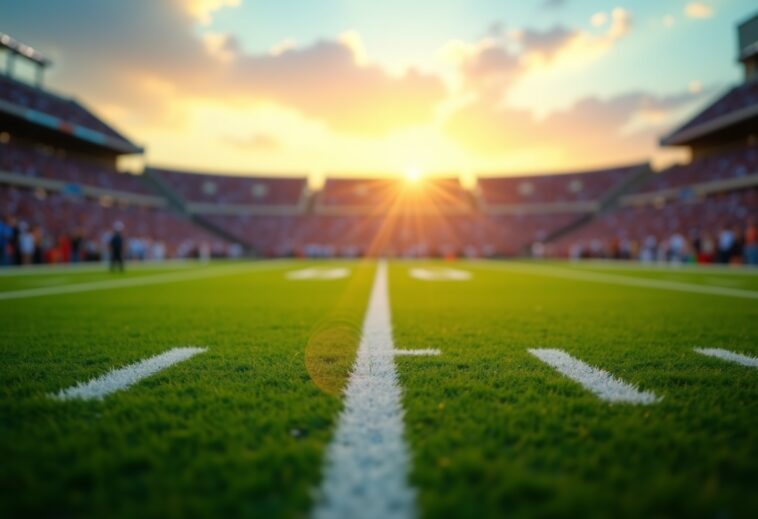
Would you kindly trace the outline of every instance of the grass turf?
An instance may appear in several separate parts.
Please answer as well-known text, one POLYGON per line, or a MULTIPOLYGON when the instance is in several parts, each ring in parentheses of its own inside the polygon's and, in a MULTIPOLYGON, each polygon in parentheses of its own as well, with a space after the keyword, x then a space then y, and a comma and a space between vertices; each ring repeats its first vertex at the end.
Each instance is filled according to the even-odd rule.
MULTIPOLYGON (((420 512, 428 517, 473 516, 749 516, 758 504, 758 372, 694 353, 692 347, 718 347, 758 355, 758 301, 543 277, 536 266, 527 273, 500 263, 453 264, 474 274, 467 282, 427 282, 408 277, 408 268, 418 263, 392 262, 390 270, 390 293, 397 348, 441 348, 443 356, 397 359, 404 396, 406 432, 413 455, 412 483, 419 489, 420 512), (561 348, 578 358, 663 397, 655 406, 608 405, 527 353, 531 347, 561 348)), ((308 514, 320 476, 324 451, 342 403, 339 393, 353 359, 375 266, 354 261, 350 279, 290 282, 283 274, 305 263, 260 263, 247 272, 208 279, 0 302, 0 516, 130 516, 243 515, 296 517, 308 514), (100 402, 56 402, 46 395, 121 365, 182 345, 206 346, 209 351, 164 371, 100 402)), ((758 277, 688 271, 676 280, 752 290, 758 277), (744 285, 729 285, 737 277, 744 285)), ((670 272, 583 265, 579 268, 635 277, 671 276, 670 272)), ((47 274, 22 278, 0 277, 0 290, 32 288, 47 274)), ((59 283, 81 283, 84 272, 59 283)))

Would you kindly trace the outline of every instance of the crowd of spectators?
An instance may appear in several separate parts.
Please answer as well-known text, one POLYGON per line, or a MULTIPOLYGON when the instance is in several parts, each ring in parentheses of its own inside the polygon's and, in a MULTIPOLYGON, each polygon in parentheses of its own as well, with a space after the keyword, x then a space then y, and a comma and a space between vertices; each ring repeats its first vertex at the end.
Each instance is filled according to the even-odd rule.
POLYGON ((428 178, 415 182, 394 178, 380 179, 341 178, 327 180, 323 188, 318 194, 317 206, 327 212, 354 211, 376 214, 389 212, 396 213, 429 213, 436 214, 469 212, 473 207, 473 200, 457 178, 428 178))
POLYGON ((0 74, 0 99, 14 104, 59 118, 63 122, 78 125, 121 140, 125 138, 74 100, 61 97, 50 92, 11 78, 6 75, 0 74))
POLYGON ((580 202, 597 201, 614 188, 630 178, 634 173, 644 167, 643 163, 635 165, 587 172, 547 175, 510 177, 491 177, 478 179, 478 188, 481 199, 488 206, 555 203, 560 202, 580 202))
POLYGON ((681 195, 687 197, 687 188, 692 185, 741 178, 758 173, 758 146, 747 146, 742 148, 716 154, 696 160, 686 165, 676 165, 659 174, 654 175, 641 187, 640 192, 652 192, 670 189, 678 189, 682 191, 681 195))
POLYGON ((249 244, 263 256, 337 257, 355 257, 369 255, 385 255, 401 257, 487 257, 518 255, 533 242, 543 240, 557 230, 575 221, 580 216, 575 213, 541 214, 521 214, 494 216, 475 212, 466 214, 422 214, 406 213, 384 214, 352 214, 277 216, 243 215, 205 215, 213 224, 228 231, 240 241, 249 244))
POLYGON ((623 207, 598 217, 591 223, 549 245, 548 250, 554 254, 574 258, 592 258, 637 259, 648 262, 743 263, 753 265, 758 265, 758 239, 756 228, 758 221, 758 189, 753 188, 708 196, 699 200, 675 200, 662 204, 623 207))
POLYGON ((144 206, 122 204, 108 199, 98 200, 35 189, 0 186, 0 256, 0 263, 4 265, 17 265, 107 260, 109 255, 108 244, 117 221, 124 228, 124 252, 126 259, 139 260, 240 255, 240 247, 228 243, 169 210, 144 206))
POLYGON ((300 203, 306 187, 306 181, 304 177, 292 178, 253 177, 203 174, 160 169, 151 169, 150 173, 160 179, 187 202, 198 203, 253 205, 272 206, 296 206, 300 203))
POLYGON ((758 82, 754 81, 750 81, 733 88, 678 130, 677 133, 694 128, 704 123, 712 121, 724 115, 732 113, 744 108, 758 105, 758 82))
POLYGON ((8 134, 0 134, 0 171, 10 172, 14 174, 32 178, 39 178, 63 181, 69 184, 72 189, 82 186, 88 186, 143 195, 153 194, 139 176, 126 173, 118 173, 111 167, 68 155, 62 150, 46 146, 25 144, 9 138, 8 134))

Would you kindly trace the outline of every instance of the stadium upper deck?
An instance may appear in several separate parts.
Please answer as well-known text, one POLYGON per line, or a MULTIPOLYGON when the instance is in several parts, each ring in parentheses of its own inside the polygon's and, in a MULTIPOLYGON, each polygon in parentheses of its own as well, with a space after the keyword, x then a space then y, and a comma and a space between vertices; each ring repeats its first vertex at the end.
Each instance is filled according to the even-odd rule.
MULTIPOLYGON (((6 222, 14 222, 16 236, 22 219, 37 232, 36 248, 55 249, 55 244, 77 234, 96 244, 116 219, 127 224, 127 234, 163 243, 171 255, 190 255, 211 246, 218 255, 228 254, 237 242, 256 254, 272 256, 355 256, 367 254, 409 256, 495 256, 529 254, 586 255, 624 257, 639 256, 645 242, 669 249, 672 236, 685 236, 691 256, 708 257, 699 250, 709 240, 750 246, 750 219, 758 220, 755 189, 758 184, 757 122, 758 97, 754 75, 744 85, 737 86, 664 139, 663 143, 689 145, 694 159, 654 175, 646 164, 635 164, 594 171, 480 179, 475 190, 465 189, 457 178, 430 178, 412 183, 394 178, 328 178, 321 190, 310 192, 305 175, 294 178, 220 175, 151 168, 139 177, 116 172, 115 157, 141 150, 80 104, 8 78, 0 78, 0 194, 6 222)), ((743 53, 747 64, 755 56, 743 53)), ((737 247, 731 257, 741 257, 737 247)))
POLYGON ((184 201, 196 208, 212 209, 207 206, 244 206, 248 209, 261 208, 274 212, 279 208, 301 213, 307 192, 306 177, 289 178, 257 176, 223 175, 189 172, 154 168, 150 168, 146 173, 158 179, 184 201))
POLYGON ((478 182, 480 198, 485 208, 494 209, 500 206, 519 206, 535 204, 575 203, 598 202, 605 196, 632 180, 638 175, 648 172, 646 163, 584 172, 522 176, 512 177, 480 178, 478 182))
POLYGON ((471 212, 473 203, 472 197, 462 186, 458 178, 431 178, 409 182, 394 175, 390 178, 328 178, 323 188, 316 196, 316 212, 320 214, 366 214, 381 215, 407 213, 449 214, 471 212))
POLYGON ((0 75, 0 114, 5 118, 16 119, 15 125, 26 124, 43 129, 49 129, 75 138, 95 146, 111 149, 119 153, 136 153, 142 150, 120 133, 73 99, 66 99, 43 89, 29 85, 6 76, 0 75))

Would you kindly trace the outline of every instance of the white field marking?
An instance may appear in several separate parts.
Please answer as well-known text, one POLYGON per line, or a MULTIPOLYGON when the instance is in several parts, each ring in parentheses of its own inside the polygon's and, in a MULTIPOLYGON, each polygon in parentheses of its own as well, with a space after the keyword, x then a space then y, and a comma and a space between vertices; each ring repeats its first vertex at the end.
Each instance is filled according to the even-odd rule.
POLYGON ((754 357, 737 353, 722 349, 714 348, 694 348, 694 351, 704 355, 719 358, 726 361, 735 363, 750 367, 758 368, 758 357, 754 357))
POLYGON ((471 279, 472 275, 470 272, 451 268, 412 268, 408 271, 410 276, 416 279, 426 281, 465 281, 471 279))
POLYGON ((395 349, 392 353, 396 356, 437 356, 441 354, 441 351, 438 349, 395 349))
POLYGON ((340 416, 334 436, 326 452, 325 472, 313 516, 318 519, 380 519, 389 518, 407 519, 415 516, 415 491, 407 481, 411 457, 405 441, 401 392, 395 365, 386 261, 379 261, 356 358, 345 392, 345 406, 340 416))
POLYGON ((346 268, 315 268, 309 268, 287 272, 286 277, 291 280, 333 280, 347 277, 350 273, 350 269, 346 268))
POLYGON ((79 383, 50 396, 62 400, 71 400, 75 399, 88 400, 102 399, 106 396, 117 391, 122 390, 176 363, 186 360, 199 353, 206 352, 207 348, 189 347, 172 348, 165 352, 119 369, 115 369, 100 377, 91 380, 85 383, 79 383))
POLYGON ((758 291, 695 284, 636 277, 629 275, 619 275, 568 269, 564 268, 545 266, 534 266, 526 264, 511 262, 505 263, 478 263, 486 268, 494 268, 541 276, 601 283, 684 292, 711 295, 734 297, 749 299, 758 299, 758 291))
MULTIPOLYGON (((40 276, 54 274, 73 274, 99 272, 107 272, 109 265, 107 262, 99 261, 101 262, 88 262, 65 264, 49 264, 37 265, 5 266, 0 269, 0 277, 40 276)), ((166 260, 148 260, 142 261, 132 260, 126 261, 126 267, 130 270, 161 269, 161 268, 180 269, 188 268, 196 266, 200 264, 200 260, 188 259, 168 259, 166 260)))
POLYGON ((631 260, 576 259, 564 260, 564 263, 574 268, 590 269, 595 268, 604 268, 625 270, 640 270, 697 274, 735 275, 740 276, 758 276, 758 269, 753 266, 739 265, 704 264, 690 264, 659 262, 650 263, 631 260))
MULTIPOLYGON (((150 275, 131 278, 103 280, 66 285, 35 288, 0 292, 0 301, 7 300, 29 298, 44 296, 76 293, 118 288, 125 288, 181 281, 195 280, 236 274, 250 270, 258 270, 261 264, 233 265, 219 267, 208 267, 197 270, 150 275)), ((276 267, 268 262, 262 266, 270 268, 276 267)))
POLYGON ((562 350, 554 349, 528 349, 530 353, 555 369, 562 374, 578 383, 603 400, 615 403, 648 404, 654 403, 660 400, 654 393, 639 390, 634 386, 616 378, 605 371, 591 366, 571 356, 562 350))

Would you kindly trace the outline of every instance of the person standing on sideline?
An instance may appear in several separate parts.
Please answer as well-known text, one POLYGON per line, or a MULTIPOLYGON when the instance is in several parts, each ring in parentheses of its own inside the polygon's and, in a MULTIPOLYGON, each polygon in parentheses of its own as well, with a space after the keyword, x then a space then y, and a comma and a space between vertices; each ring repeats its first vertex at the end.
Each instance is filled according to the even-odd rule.
POLYGON ((2 216, 0 216, 0 267, 4 266, 8 264, 7 255, 8 257, 8 244, 10 240, 12 233, 12 228, 6 224, 2 216))
POLYGON ((723 227, 719 234, 718 241, 718 249, 717 262, 724 264, 728 264, 731 259, 732 251, 735 241, 735 235, 731 228, 723 227))
POLYGON ((746 229, 744 239, 744 252, 746 263, 753 266, 758 266, 758 228, 753 220, 749 220, 746 229))
POLYGON ((29 225, 23 220, 19 225, 19 247, 21 255, 21 264, 26 265, 32 264, 36 247, 35 244, 35 236, 29 228, 29 225))
POLYGON ((114 232, 109 241, 110 255, 110 270, 113 271, 119 270, 120 272, 124 272, 123 248, 124 244, 122 233, 124 225, 119 221, 114 224, 114 232))

